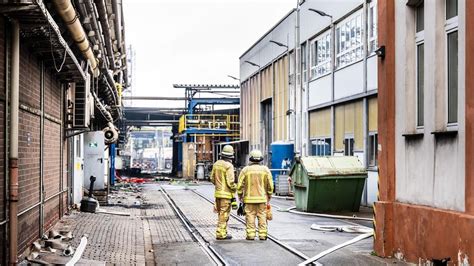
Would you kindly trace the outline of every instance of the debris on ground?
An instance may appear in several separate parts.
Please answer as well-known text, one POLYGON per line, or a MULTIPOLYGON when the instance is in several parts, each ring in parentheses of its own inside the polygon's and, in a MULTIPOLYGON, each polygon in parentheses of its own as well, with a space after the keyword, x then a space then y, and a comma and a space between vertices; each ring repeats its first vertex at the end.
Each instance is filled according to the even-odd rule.
MULTIPOLYGON (((26 260, 31 263, 43 265, 59 264, 70 265, 75 265, 69 263, 72 261, 71 257, 76 258, 75 261, 79 260, 85 247, 80 250, 72 246, 72 241, 74 237, 71 231, 62 230, 58 231, 53 229, 48 234, 44 234, 41 240, 35 241, 30 248, 30 253, 26 256, 26 260), (82 252, 80 254, 76 254, 78 250, 82 252)), ((87 234, 81 238, 81 245, 84 238, 87 243, 87 234)))

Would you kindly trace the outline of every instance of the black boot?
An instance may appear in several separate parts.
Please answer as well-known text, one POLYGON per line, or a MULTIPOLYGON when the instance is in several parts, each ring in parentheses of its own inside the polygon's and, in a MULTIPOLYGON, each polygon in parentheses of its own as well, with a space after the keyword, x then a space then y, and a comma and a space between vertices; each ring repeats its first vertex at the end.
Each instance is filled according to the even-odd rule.
POLYGON ((216 237, 217 240, 228 240, 232 239, 232 235, 228 234, 227 233, 226 237, 222 238, 216 237))

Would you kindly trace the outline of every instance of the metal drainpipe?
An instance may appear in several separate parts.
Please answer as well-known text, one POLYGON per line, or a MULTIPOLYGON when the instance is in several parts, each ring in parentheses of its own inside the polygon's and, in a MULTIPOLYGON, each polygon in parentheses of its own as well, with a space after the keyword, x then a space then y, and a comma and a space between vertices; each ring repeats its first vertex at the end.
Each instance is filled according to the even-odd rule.
MULTIPOLYGON (((10 63, 10 42, 5 40, 5 51, 4 49, 5 57, 4 67, 5 83, 5 107, 4 132, 9 132, 9 102, 10 94, 9 90, 10 86, 9 67, 10 63)), ((4 134, 5 137, 4 142, 4 150, 5 158, 4 165, 9 165, 8 150, 9 152, 9 134, 4 134)), ((5 171, 4 174, 5 178, 4 183, 4 196, 8 195, 9 191, 9 167, 5 167, 5 171)), ((5 20, 4 22, 5 32, 5 39, 9 40, 11 35, 9 26, 10 26, 9 22, 5 20)), ((4 208, 5 212, 2 218, 7 223, 9 212, 7 202, 6 200, 2 207, 4 208)), ((9 231, 6 223, 3 226, 5 228, 3 236, 4 236, 4 239, 8 239, 9 231)), ((4 258, 8 258, 7 257, 5 245, 0 251, 4 258)))
POLYGON ((18 249, 18 201, 19 197, 18 158, 19 120, 19 66, 20 62, 19 58, 20 52, 20 26, 18 20, 12 20, 12 37, 11 72, 11 86, 10 90, 11 96, 10 101, 11 111, 10 122, 11 120, 10 132, 9 167, 10 180, 9 181, 9 240, 9 261, 10 265, 15 265, 19 262, 17 257, 18 249))
POLYGON ((331 139, 332 137, 331 143, 332 147, 331 148, 331 155, 334 155, 334 153, 336 145, 336 112, 336 108, 334 103, 335 99, 335 82, 336 60, 336 51, 335 46, 336 48, 335 37, 335 30, 336 24, 335 26, 332 16, 331 19, 330 24, 331 30, 331 84, 331 139))
MULTIPOLYGON (((363 7, 364 16, 363 17, 363 21, 364 29, 362 34, 364 51, 363 53, 364 57, 363 64, 363 79, 364 93, 367 93, 368 87, 367 75, 368 75, 367 61, 368 51, 368 6, 365 0, 363 7)), ((366 95, 363 99, 363 134, 364 162, 364 166, 367 170, 369 165, 368 159, 369 161, 368 148, 369 140, 369 136, 368 117, 369 119, 368 100, 366 95)), ((365 204, 368 205, 368 179, 365 180, 365 185, 363 193, 364 197, 365 204)))
MULTIPOLYGON (((299 1, 301 0, 296 0, 296 5, 295 40, 295 80, 296 82, 296 77, 300 72, 300 83, 299 88, 300 94, 302 93, 302 89, 303 83, 301 75, 300 66, 298 59, 301 53, 300 44, 300 6, 299 1)), ((294 97, 295 97, 294 101, 295 105, 295 124, 296 128, 295 133, 295 154, 298 153, 300 157, 302 155, 301 151, 302 147, 302 135, 301 124, 302 126, 301 119, 302 119, 301 114, 301 110, 302 101, 300 104, 298 112, 300 115, 300 119, 297 118, 298 116, 296 112, 297 107, 297 103, 296 84, 295 85, 295 93, 294 97)), ((302 96, 300 95, 300 99, 302 96)), ((300 60, 301 62, 301 57, 300 60)))
POLYGON ((44 202, 45 197, 44 178, 44 131, 45 126, 44 113, 44 101, 45 87, 44 89, 45 81, 44 82, 45 74, 45 68, 43 60, 41 63, 40 74, 40 188, 39 186, 40 198, 39 213, 40 217, 39 230, 39 237, 43 236, 44 218, 44 206, 45 200, 44 202))

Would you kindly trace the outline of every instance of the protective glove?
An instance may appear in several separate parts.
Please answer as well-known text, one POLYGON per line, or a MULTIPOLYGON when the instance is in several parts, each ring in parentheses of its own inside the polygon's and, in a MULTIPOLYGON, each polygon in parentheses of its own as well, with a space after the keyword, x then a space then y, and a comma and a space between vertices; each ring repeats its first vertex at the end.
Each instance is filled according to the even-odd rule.
POLYGON ((241 203, 240 202, 239 207, 237 211, 237 215, 242 216, 246 215, 245 214, 245 212, 244 207, 245 209, 245 204, 243 203, 241 203))
POLYGON ((238 205, 235 198, 232 198, 231 200, 231 204, 232 210, 236 210, 238 209, 238 205))

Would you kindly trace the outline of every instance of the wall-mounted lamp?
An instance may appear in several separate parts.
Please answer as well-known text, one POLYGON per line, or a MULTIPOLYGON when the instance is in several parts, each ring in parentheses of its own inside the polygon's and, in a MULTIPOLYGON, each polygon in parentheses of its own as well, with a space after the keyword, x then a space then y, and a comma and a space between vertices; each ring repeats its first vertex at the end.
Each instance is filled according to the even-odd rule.
POLYGON ((250 61, 246 61, 248 60, 244 61, 244 62, 256 67, 260 68, 260 65, 257 64, 250 61))
POLYGON ((236 77, 231 75, 227 75, 228 77, 240 82, 240 79, 236 77))
POLYGON ((384 59, 386 54, 385 45, 380 46, 376 51, 375 49, 375 54, 383 60, 384 59))
POLYGON ((320 10, 319 10, 312 8, 308 8, 308 10, 316 13, 320 15, 321 16, 323 16, 330 17, 331 19, 334 18, 330 15, 320 10))
POLYGON ((268 41, 271 43, 273 43, 281 47, 284 47, 288 49, 288 45, 286 45, 280 42, 272 40, 268 41))

